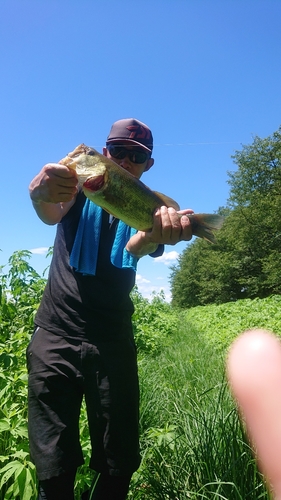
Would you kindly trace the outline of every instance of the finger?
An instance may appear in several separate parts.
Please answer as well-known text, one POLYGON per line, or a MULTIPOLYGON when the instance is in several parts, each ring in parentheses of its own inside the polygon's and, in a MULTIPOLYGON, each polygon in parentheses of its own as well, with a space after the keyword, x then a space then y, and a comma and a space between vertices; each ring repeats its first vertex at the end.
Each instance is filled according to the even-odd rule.
MULTIPOLYGON (((166 206, 162 206, 155 211, 154 217, 154 221, 151 233, 151 240, 160 243, 168 244, 171 242, 171 238, 172 224, 170 217, 169 210, 166 206)), ((179 218, 177 215, 176 217, 179 222, 179 218)), ((175 212, 172 208, 171 210, 175 212)))
POLYGON ((71 187, 63 186, 58 186, 58 196, 66 196, 70 198, 68 199, 72 199, 77 193, 77 191, 78 191, 76 186, 71 187))
POLYGON ((75 171, 74 174, 70 172, 68 168, 57 164, 46 164, 43 168, 41 173, 39 177, 40 185, 40 198, 44 201, 53 203, 57 203, 62 201, 69 201, 73 199, 77 192, 77 187, 78 181, 75 171))
POLYGON ((151 232, 150 231, 151 240, 157 242, 157 243, 161 243, 162 241, 162 231, 161 214, 161 210, 159 207, 155 212, 153 218, 153 226, 151 232))
POLYGON ((56 164, 49 164, 44 167, 43 178, 43 182, 48 186, 50 190, 58 190, 58 192, 69 192, 66 190, 70 189, 70 193, 78 191, 77 190, 78 179, 75 171, 71 171, 66 167, 57 166, 56 164))
POLYGON ((190 220, 186 215, 183 215, 180 220, 181 224, 181 240, 186 241, 187 241, 191 240, 192 236, 192 228, 190 220))
POLYGON ((249 436, 253 443, 256 450, 259 466, 272 486, 277 498, 281 499, 281 390, 281 344, 277 337, 263 330, 251 330, 241 335, 233 344, 227 360, 227 372, 232 392, 241 410, 249 436))
POLYGON ((44 169, 49 175, 53 175, 64 179, 68 179, 77 180, 77 176, 76 171, 65 166, 58 164, 52 163, 48 163, 50 164, 45 165, 44 169))
POLYGON ((72 192, 74 193, 59 193, 57 197, 53 200, 54 203, 65 202, 71 201, 73 199, 77 192, 72 192))
MULTIPOLYGON (((154 224, 151 233, 151 237, 152 241, 165 244, 169 244, 173 245, 181 241, 182 225, 180 218, 177 212, 174 208, 170 207, 162 206, 155 212, 154 217, 154 224)), ((190 239, 189 235, 185 227, 190 223, 187 221, 184 225, 185 233, 185 238, 190 239)))
POLYGON ((180 215, 184 215, 189 214, 189 215, 194 214, 194 211, 191 209, 183 209, 185 210, 180 210, 176 212, 180 215))
POLYGON ((69 188, 76 187, 78 183, 78 181, 75 177, 69 178, 62 177, 60 176, 56 176, 57 185, 62 187, 69 188))
MULTIPOLYGON (((167 210, 164 206, 162 213, 163 213, 162 222, 162 234, 167 243, 174 245, 180 241, 181 237, 182 228, 180 219, 175 209, 170 206, 167 210)), ((162 206, 161 209, 162 211, 162 206)))
POLYGON ((50 188, 48 186, 44 189, 42 189, 42 200, 44 201, 53 203, 66 202, 71 200, 76 196, 77 192, 77 188, 75 187, 68 188, 64 186, 54 186, 50 188))

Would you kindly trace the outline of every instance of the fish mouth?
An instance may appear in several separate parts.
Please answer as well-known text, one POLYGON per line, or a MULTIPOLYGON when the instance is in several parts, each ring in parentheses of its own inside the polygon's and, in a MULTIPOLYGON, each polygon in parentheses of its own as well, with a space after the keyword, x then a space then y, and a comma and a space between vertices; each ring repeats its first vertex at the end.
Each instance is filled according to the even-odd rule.
POLYGON ((95 192, 99 191, 104 186, 105 182, 105 175, 103 174, 101 175, 93 176, 88 178, 83 184, 83 187, 90 191, 95 192))

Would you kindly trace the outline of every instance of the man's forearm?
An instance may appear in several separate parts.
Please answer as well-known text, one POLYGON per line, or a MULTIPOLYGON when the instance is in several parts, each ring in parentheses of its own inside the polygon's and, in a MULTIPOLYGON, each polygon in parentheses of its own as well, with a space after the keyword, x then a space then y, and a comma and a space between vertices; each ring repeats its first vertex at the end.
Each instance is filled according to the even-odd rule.
POLYGON ((149 237, 149 233, 146 233, 142 231, 138 231, 129 241, 126 246, 126 250, 133 255, 138 258, 140 258, 144 256, 152 253, 155 252, 158 247, 158 243, 152 242, 149 237))
POLYGON ((39 218, 46 224, 50 225, 54 225, 58 223, 61 219, 63 215, 63 204, 61 203, 53 204, 55 203, 46 203, 41 201, 37 202, 33 200, 32 199, 32 203, 35 210, 39 218))

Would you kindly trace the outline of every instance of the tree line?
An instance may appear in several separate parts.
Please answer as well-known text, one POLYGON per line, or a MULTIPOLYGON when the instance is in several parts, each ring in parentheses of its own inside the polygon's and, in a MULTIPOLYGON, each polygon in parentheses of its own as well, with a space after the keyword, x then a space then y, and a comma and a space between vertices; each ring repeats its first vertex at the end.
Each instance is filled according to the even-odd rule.
POLYGON ((228 172, 229 196, 225 207, 220 207, 216 212, 226 216, 224 226, 217 234, 217 243, 213 245, 200 239, 196 239, 188 245, 179 258, 177 265, 172 267, 170 277, 173 305, 186 308, 213 303, 219 304, 244 298, 262 298, 281 293, 281 151, 281 127, 267 138, 255 137, 250 145, 242 146, 241 150, 235 152, 232 158, 237 167, 235 171, 228 172))

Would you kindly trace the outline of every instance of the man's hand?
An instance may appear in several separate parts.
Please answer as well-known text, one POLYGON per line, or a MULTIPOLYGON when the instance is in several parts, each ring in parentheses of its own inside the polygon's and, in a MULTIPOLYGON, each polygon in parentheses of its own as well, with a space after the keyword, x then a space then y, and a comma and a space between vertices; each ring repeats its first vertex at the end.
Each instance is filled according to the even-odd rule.
POLYGON ((44 222, 48 224, 54 224, 58 223, 74 203, 77 192, 78 179, 75 171, 68 168, 69 167, 54 163, 47 163, 42 169, 36 177, 31 182, 29 188, 30 196, 37 214, 41 219, 44 222))
POLYGON ((141 257, 155 251, 159 244, 165 244, 174 245, 181 241, 189 241, 192 237, 192 233, 191 224, 187 214, 192 214, 194 210, 188 209, 182 210, 177 212, 174 208, 163 206, 154 213, 154 221, 152 229, 149 232, 139 231, 131 238, 127 244, 126 248, 129 252, 137 257, 141 257))
POLYGON ((165 244, 174 245, 181 241, 189 241, 192 237, 191 224, 186 214, 193 214, 192 210, 188 209, 176 212, 175 208, 163 206, 157 210, 154 216, 154 223, 151 232, 148 234, 150 241, 159 244, 165 244))
POLYGON ((54 203, 67 202, 73 199, 77 192, 77 187, 78 179, 75 171, 68 168, 68 167, 53 163, 49 163, 44 166, 40 172, 32 181, 29 187, 31 200, 35 203, 43 202, 48 203, 54 203))

